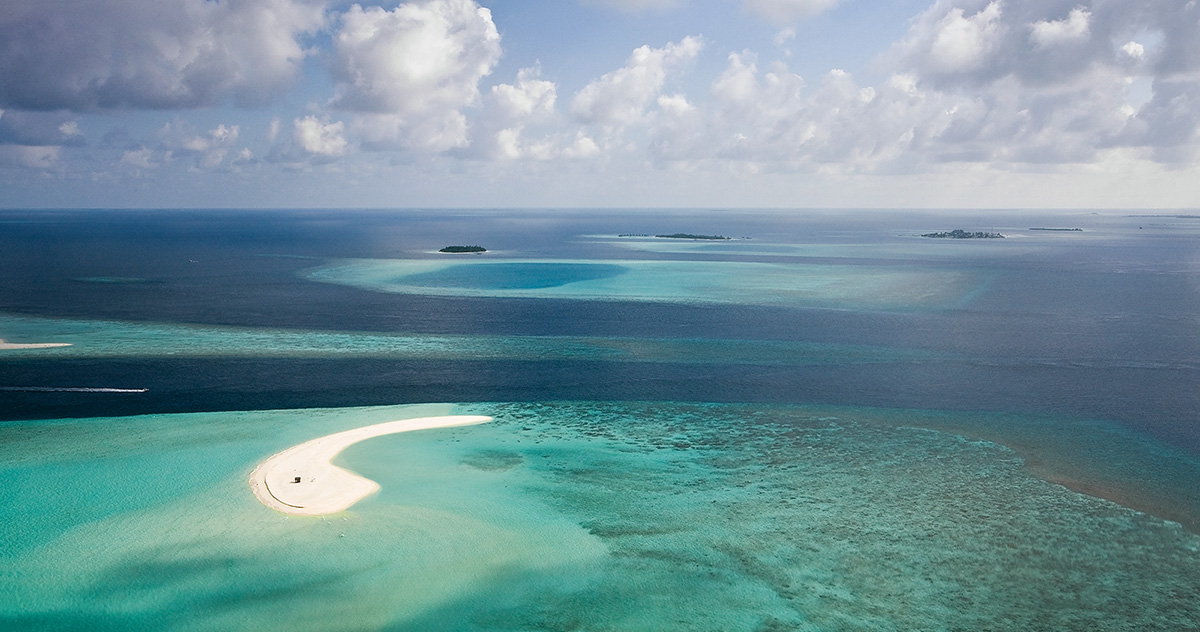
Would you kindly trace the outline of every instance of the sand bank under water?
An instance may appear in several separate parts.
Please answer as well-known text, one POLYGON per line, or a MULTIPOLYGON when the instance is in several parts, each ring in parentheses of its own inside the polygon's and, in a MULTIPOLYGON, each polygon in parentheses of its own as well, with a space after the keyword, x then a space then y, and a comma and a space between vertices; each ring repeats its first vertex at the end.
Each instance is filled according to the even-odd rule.
POLYGON ((489 416, 437 416, 394 421, 362 427, 317 438, 275 454, 255 468, 250 477, 250 487, 257 498, 268 507, 288 514, 313 516, 335 513, 344 510, 379 489, 378 483, 331 464, 331 460, 344 449, 363 440, 389 434, 435 428, 475 425, 492 421, 489 416))
POLYGON ((70 343, 11 343, 7 342, 3 339, 0 339, 0 350, 13 349, 25 349, 48 348, 71 346, 70 343))

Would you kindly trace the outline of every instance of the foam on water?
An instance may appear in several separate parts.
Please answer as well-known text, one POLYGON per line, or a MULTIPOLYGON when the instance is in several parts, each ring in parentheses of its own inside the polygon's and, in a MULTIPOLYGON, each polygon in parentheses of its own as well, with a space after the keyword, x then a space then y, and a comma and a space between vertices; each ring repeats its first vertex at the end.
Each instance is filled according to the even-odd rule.
POLYGON ((1200 537, 1172 523, 1036 478, 1017 451, 935 428, 955 422, 964 427, 995 424, 996 418, 867 409, 662 403, 480 404, 193 414, 7 424, 0 431, 7 449, 0 455, 0 539, 0 621, 6 629, 340 630, 643 629, 1186 629, 1200 621, 1200 537), (244 481, 256 463, 285 447, 328 433, 400 418, 454 413, 495 415, 493 424, 380 437, 351 446, 336 462, 380 483, 382 490, 341 515, 291 519, 261 506, 250 494, 244 481))

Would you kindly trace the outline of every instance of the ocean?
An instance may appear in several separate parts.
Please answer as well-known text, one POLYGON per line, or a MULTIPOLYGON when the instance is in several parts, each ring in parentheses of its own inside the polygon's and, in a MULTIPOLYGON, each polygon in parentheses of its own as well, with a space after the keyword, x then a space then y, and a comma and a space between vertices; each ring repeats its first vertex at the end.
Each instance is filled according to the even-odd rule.
POLYGON ((630 209, 364 210, 157 210, 0 210, 0 339, 16 344, 63 343, 69 346, 0 349, 0 628, 18 630, 952 630, 1200 630, 1200 215, 1184 212, 630 209), (255 465, 284 448, 334 432, 397 419, 444 414, 490 414, 494 423, 378 437, 350 447, 334 461, 379 483, 381 490, 344 512, 320 518, 287 517, 258 503, 246 482, 255 465), (953 229, 1002 233, 1003 239, 922 238, 953 229), (447 245, 481 245, 484 254, 440 254, 447 245), (730 239, 664 238, 675 233, 730 239))

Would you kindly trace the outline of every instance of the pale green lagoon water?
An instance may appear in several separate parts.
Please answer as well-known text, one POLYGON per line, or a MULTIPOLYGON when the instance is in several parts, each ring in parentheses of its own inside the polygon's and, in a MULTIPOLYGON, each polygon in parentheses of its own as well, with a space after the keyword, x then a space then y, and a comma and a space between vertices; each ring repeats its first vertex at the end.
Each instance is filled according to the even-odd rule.
MULTIPOLYGON (((7 630, 570 630, 681 629, 913 630, 998 629, 1087 630, 1192 629, 1200 619, 1200 537, 1175 524, 1064 488, 1034 475, 1017 452, 945 429, 950 426, 1002 427, 1037 438, 1039 420, 1014 417, 809 406, 592 402, 444 405, 185 414, 5 424, 0 457, 0 627, 7 630), (322 518, 290 518, 259 505, 246 484, 253 466, 278 450, 324 434, 394 419, 449 413, 494 415, 490 425, 385 436, 351 446, 337 462, 380 483, 382 490, 345 512, 322 518)), ((1107 445, 1174 469, 1196 465, 1110 429, 1087 427, 1074 434, 1105 437, 1107 445)), ((1072 430, 1055 424, 1055 435, 1070 438, 1072 430)))

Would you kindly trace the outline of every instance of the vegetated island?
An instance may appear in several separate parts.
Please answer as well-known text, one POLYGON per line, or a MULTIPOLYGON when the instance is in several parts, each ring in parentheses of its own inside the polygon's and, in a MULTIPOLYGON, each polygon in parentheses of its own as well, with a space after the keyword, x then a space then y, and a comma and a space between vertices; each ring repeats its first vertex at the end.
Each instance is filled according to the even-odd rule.
POLYGON ((1064 232, 1083 232, 1083 228, 1062 228, 1040 227, 1032 227, 1028 230, 1035 231, 1041 231, 1064 232))
POLYGON ((439 250, 440 253, 480 253, 487 252, 486 248, 476 245, 461 246, 455 245, 447 246, 439 250))
POLYGON ((730 240, 730 237, 719 235, 704 235, 684 233, 676 233, 674 234, 663 234, 655 235, 656 238, 677 239, 702 240, 730 240))
POLYGON ((1005 238, 1003 234, 999 233, 978 231, 972 232, 965 231, 961 229, 957 229, 947 232, 938 232, 923 234, 920 236, 929 238, 966 239, 986 239, 1005 238))
MULTIPOLYGON (((706 240, 731 240, 731 237, 719 235, 707 235, 684 233, 676 233, 674 234, 659 234, 652 236, 656 238, 671 239, 706 240)), ((648 237, 651 235, 645 234, 624 233, 617 236, 620 237, 648 237)))

